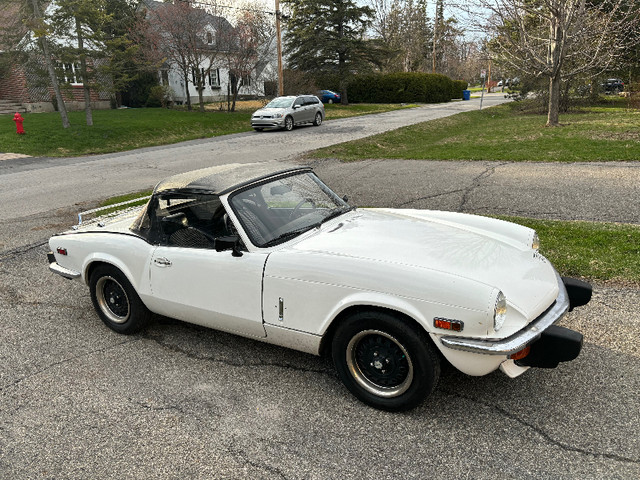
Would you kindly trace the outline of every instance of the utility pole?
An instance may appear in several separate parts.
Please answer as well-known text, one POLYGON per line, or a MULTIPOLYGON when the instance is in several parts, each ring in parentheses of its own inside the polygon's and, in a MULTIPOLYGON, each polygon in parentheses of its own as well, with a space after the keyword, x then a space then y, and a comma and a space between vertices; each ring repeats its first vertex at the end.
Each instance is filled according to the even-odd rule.
POLYGON ((282 53, 281 36, 280 19, 281 17, 280 4, 279 0, 275 0, 276 27, 277 45, 278 67, 278 96, 284 96, 283 76, 282 53))
POLYGON ((432 73, 436 73, 436 46, 437 36, 438 14, 438 10, 436 5, 435 17, 434 26, 433 39, 432 60, 432 73))

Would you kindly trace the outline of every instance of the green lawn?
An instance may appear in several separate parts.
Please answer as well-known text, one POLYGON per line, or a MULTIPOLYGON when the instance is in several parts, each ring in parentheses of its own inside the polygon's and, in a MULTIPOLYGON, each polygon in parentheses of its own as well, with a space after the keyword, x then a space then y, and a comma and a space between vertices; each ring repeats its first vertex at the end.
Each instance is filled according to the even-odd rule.
MULTIPOLYGON (((69 112, 71 127, 66 130, 62 128, 59 113, 23 114, 26 135, 18 136, 11 115, 0 115, 0 153, 7 152, 49 157, 74 156, 124 151, 142 147, 164 145, 189 140, 250 131, 250 116, 255 107, 236 112, 209 111, 204 112, 150 108, 111 110, 97 110, 93 112, 94 126, 86 127, 84 112, 69 112)), ((360 104, 347 106, 337 105, 326 105, 327 119, 377 113, 408 107, 399 105, 378 105, 360 104)))
POLYGON ((541 240, 541 251, 554 265, 561 275, 583 277, 595 280, 615 281, 640 285, 640 225, 577 221, 542 220, 518 217, 499 217, 499 218, 530 227, 536 230, 541 240))
POLYGON ((611 102, 592 107, 583 107, 575 113, 560 115, 563 126, 554 128, 545 127, 546 116, 531 113, 526 102, 513 102, 496 107, 470 112, 406 127, 379 135, 318 150, 311 155, 317 158, 338 158, 348 161, 375 158, 446 160, 533 161, 540 162, 613 161, 635 161, 640 159, 640 111, 627 109, 624 102, 611 102))

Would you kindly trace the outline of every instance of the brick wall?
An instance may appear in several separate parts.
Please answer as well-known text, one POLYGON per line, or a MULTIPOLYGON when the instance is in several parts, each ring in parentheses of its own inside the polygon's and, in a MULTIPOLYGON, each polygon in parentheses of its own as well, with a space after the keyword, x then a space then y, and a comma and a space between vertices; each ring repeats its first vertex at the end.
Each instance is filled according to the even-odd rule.
MULTIPOLYGON (((13 66, 7 74, 0 77, 0 100, 10 100, 27 104, 42 102, 51 102, 55 95, 53 89, 49 84, 48 74, 44 68, 42 58, 34 55, 23 65, 13 66)), ((65 102, 84 102, 83 85, 70 85, 60 84, 61 92, 65 102)), ((91 102, 106 101, 110 99, 109 91, 92 88, 90 92, 91 102)), ((100 78, 102 84, 108 79, 100 78)))
POLYGON ((24 98, 28 98, 27 79, 24 69, 20 66, 12 66, 7 74, 0 77, 0 100, 23 101, 24 98))

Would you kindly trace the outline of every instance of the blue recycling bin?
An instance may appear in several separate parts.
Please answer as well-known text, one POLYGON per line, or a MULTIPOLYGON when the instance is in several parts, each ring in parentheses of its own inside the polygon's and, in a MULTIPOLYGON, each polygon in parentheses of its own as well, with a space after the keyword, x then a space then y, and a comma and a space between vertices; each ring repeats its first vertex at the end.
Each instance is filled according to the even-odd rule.
POLYGON ((468 100, 470 100, 470 90, 464 90, 462 91, 463 95, 463 101, 468 100))

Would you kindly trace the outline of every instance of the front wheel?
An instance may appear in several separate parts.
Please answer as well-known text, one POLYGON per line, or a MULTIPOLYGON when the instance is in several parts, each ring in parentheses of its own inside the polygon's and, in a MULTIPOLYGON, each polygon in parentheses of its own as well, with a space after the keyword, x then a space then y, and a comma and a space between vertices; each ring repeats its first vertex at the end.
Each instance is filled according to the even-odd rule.
POLYGON ((390 411, 403 411, 416 407, 432 392, 439 378, 440 366, 438 357, 424 331, 415 328, 401 317, 386 312, 373 311, 357 313, 351 316, 338 327, 332 340, 332 356, 337 373, 347 388, 360 400, 373 407, 390 411))
POLYGON ((260 127, 254 127, 255 131, 260 132, 262 132, 264 129, 260 127))
POLYGON ((294 126, 294 122, 292 117, 290 116, 288 116, 285 118, 284 127, 286 131, 290 131, 292 130, 294 126))
POLYGON ((319 112, 317 112, 315 116, 315 119, 313 123, 315 126, 319 126, 321 125, 323 121, 322 114, 319 112))
POLYGON ((111 329, 122 334, 129 334, 136 333, 147 325, 152 315, 143 303, 130 283, 121 271, 110 265, 99 265, 92 273, 90 277, 90 287, 91 297, 94 307, 102 321, 111 329))
POLYGON ((333 99, 329 99, 328 102, 329 104, 333 104, 334 102, 334 100, 333 99))

